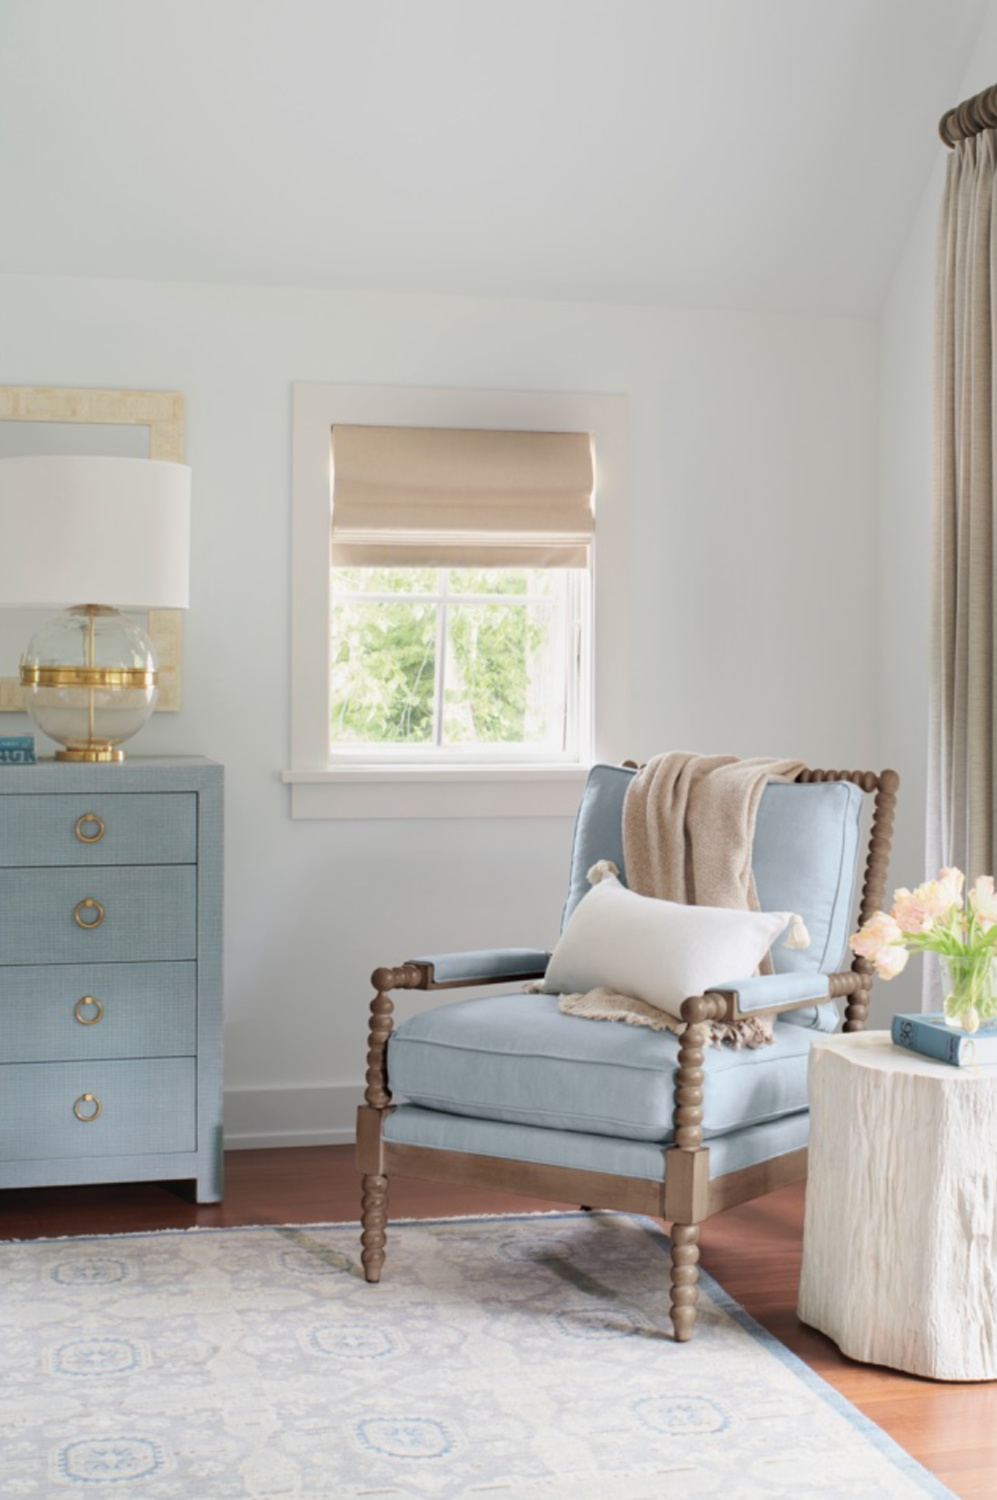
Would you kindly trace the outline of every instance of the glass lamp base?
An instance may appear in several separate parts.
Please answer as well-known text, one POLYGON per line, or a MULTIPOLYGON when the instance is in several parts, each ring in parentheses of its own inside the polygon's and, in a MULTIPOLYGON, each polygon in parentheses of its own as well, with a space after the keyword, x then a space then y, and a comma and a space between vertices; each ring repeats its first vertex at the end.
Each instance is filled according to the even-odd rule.
POLYGON ((28 714, 40 730, 62 747, 54 757, 59 760, 113 763, 125 759, 121 744, 141 729, 153 711, 158 694, 156 661, 149 637, 134 620, 103 606, 85 605, 73 609, 44 624, 31 639, 21 663, 20 682, 25 689, 28 714))

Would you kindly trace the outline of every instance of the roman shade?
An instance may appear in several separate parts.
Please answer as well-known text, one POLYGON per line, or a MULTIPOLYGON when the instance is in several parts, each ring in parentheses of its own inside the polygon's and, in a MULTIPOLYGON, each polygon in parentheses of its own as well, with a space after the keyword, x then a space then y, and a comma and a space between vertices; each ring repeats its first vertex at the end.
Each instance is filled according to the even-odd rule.
POLYGON ((594 462, 591 436, 584 433, 335 425, 332 431, 332 561, 335 566, 528 567, 585 567, 593 531, 594 462))

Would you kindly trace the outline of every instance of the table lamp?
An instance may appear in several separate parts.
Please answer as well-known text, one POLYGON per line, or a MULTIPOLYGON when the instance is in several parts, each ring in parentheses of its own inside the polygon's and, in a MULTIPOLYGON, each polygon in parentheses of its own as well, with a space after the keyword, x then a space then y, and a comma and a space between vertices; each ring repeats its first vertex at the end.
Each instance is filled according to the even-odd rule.
POLYGON ((0 458, 0 607, 70 607, 39 628, 26 646, 19 669, 28 712, 39 729, 60 745, 56 760, 123 761, 122 743, 136 733, 151 715, 158 695, 158 665, 147 633, 120 609, 187 608, 189 591, 190 469, 178 463, 134 458, 48 455, 0 458))

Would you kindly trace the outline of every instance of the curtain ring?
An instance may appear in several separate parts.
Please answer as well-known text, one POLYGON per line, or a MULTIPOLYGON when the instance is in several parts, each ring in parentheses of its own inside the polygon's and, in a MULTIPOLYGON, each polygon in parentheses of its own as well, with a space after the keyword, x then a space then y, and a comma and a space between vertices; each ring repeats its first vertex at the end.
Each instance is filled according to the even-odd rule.
POLYGON ((953 136, 951 129, 951 125, 955 111, 951 110, 945 113, 939 121, 938 128, 939 135, 944 145, 949 149, 953 149, 956 144, 957 138, 953 136))

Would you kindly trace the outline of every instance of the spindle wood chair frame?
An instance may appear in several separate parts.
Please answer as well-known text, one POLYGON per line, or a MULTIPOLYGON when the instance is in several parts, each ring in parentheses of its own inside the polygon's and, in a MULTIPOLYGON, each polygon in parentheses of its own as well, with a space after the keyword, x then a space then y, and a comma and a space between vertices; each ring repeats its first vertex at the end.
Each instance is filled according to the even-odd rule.
MULTIPOLYGON (((543 971, 437 983, 432 962, 407 961, 397 968, 379 967, 373 972, 365 1099, 357 1114, 356 1168, 362 1174, 361 1259, 367 1281, 378 1282, 385 1257, 388 1179, 394 1174, 648 1215, 671 1224, 671 1314, 676 1341, 690 1339, 696 1318, 700 1226, 709 1216, 806 1177, 806 1147, 711 1180, 709 1173, 709 1146, 703 1140, 704 1057, 708 1022, 737 1020, 740 1013, 735 992, 713 991, 686 999, 680 1010, 686 1025, 680 1039, 674 1099, 674 1143, 666 1150, 666 1172, 662 1182, 386 1141, 382 1125, 393 1107, 386 1066, 387 1043, 394 1027, 393 990, 433 991, 525 982, 543 977, 543 971)), ((799 783, 849 781, 875 796, 857 921, 862 926, 883 904, 899 779, 896 771, 853 772, 806 769, 795 778, 799 783)), ((829 975, 829 998, 846 1000, 844 1032, 862 1031, 867 1020, 873 971, 870 961, 856 956, 849 969, 829 975)), ((776 1014, 814 1004, 808 999, 773 1007, 763 1014, 776 1014)))

